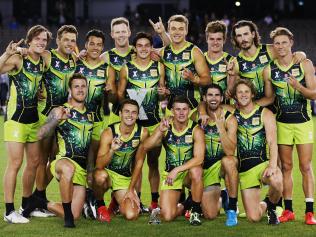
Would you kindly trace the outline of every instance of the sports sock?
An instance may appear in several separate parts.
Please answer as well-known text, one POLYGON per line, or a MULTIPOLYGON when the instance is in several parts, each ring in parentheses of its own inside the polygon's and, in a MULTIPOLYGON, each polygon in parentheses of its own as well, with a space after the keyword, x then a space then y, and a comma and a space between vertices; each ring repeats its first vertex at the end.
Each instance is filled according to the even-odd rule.
POLYGON ((159 194, 158 192, 152 192, 151 194, 152 202, 158 202, 159 194))
POLYGON ((26 207, 27 207, 29 199, 31 198, 29 197, 22 197, 22 204, 21 205, 24 210, 26 207))
POLYGON ((46 191, 46 189, 42 190, 38 190, 37 187, 33 193, 35 195, 43 199, 47 200, 46 191))
MULTIPOLYGON (((182 189, 180 196, 179 202, 181 203, 185 201, 186 199, 185 195, 185 191, 183 190, 182 189)), ((190 195, 191 195, 190 191, 189 194, 190 195)))
POLYGON ((232 210, 237 211, 237 198, 228 197, 230 198, 229 199, 228 210, 232 210))
POLYGON ((141 192, 137 192, 137 194, 140 200, 141 200, 141 192))
POLYGON ((267 209, 270 210, 276 210, 276 204, 271 202, 269 198, 266 203, 267 203, 267 209))
POLYGON ((221 190, 221 196, 220 194, 222 201, 222 203, 225 203, 227 200, 226 189, 222 189, 224 190, 221 190))
POLYGON ((289 210, 289 211, 293 212, 292 204, 292 200, 290 199, 284 199, 285 210, 289 210))
POLYGON ((48 210, 47 209, 47 205, 48 201, 44 199, 40 198, 35 195, 32 195, 29 199, 28 204, 25 209, 24 207, 23 216, 25 217, 29 217, 31 212, 36 208, 40 208, 48 210))
POLYGON ((276 206, 282 207, 282 197, 281 197, 278 202, 276 206))
POLYGON ((200 214, 201 214, 202 210, 201 209, 201 204, 200 206, 201 203, 200 202, 196 202, 192 200, 192 212, 196 212, 200 214))
POLYGON ((98 208, 102 206, 105 206, 105 203, 103 199, 95 201, 97 202, 97 206, 98 208))
POLYGON ((305 199, 306 207, 305 213, 312 212, 313 214, 313 209, 314 199, 312 198, 307 198, 305 199))
POLYGON ((75 227, 74 223, 74 219, 71 209, 71 202, 67 203, 64 203, 63 201, 62 206, 63 204, 64 214, 64 227, 72 228, 75 227))
POLYGON ((187 198, 182 202, 181 202, 184 207, 184 210, 190 210, 192 206, 192 199, 191 192, 189 192, 189 194, 187 198))
POLYGON ((14 203, 5 203, 6 213, 6 215, 8 215, 13 211, 15 210, 14 205, 14 203))

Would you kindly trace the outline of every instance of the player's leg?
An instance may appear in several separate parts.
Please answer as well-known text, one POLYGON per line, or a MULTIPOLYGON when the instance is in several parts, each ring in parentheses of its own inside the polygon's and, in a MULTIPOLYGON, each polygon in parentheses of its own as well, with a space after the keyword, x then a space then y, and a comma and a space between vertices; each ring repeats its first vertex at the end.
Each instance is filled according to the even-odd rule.
POLYGON ((79 185, 74 185, 73 190, 72 201, 71 208, 73 215, 74 219, 77 220, 81 215, 85 200, 86 191, 85 186, 79 185))
MULTIPOLYGON (((127 189, 120 189, 122 190, 117 190, 114 192, 114 196, 119 204, 119 209, 121 214, 128 220, 135 220, 137 219, 139 215, 139 211, 138 207, 136 203, 129 199, 124 199, 124 197, 127 191, 127 189)), ((136 190, 135 193, 136 195, 136 190)))
POLYGON ((201 166, 195 166, 197 167, 192 167, 189 171, 189 176, 191 185, 192 203, 192 207, 190 217, 190 224, 193 225, 201 225, 200 216, 202 213, 201 204, 203 192, 203 177, 202 179, 203 174, 203 170, 201 166))
POLYGON ((305 223, 315 225, 316 223, 313 212, 314 211, 313 207, 314 201, 314 187, 315 183, 312 165, 312 158, 313 144, 300 144, 296 146, 298 153, 300 170, 302 174, 303 192, 304 190, 306 207, 305 210, 305 223))
POLYGON ((293 182, 292 172, 293 166, 293 145, 280 145, 279 143, 278 148, 279 154, 281 162, 283 179, 283 190, 284 206, 285 204, 284 210, 282 214, 279 218, 280 222, 285 222, 296 219, 293 210, 292 204, 293 182))
POLYGON ((161 211, 160 213, 163 220, 167 221, 171 221, 175 219, 179 214, 178 205, 178 201, 180 197, 180 189, 178 190, 171 189, 167 190, 162 190, 160 194, 160 205, 161 211))
POLYGON ((159 158, 161 151, 161 146, 150 150, 147 154, 147 163, 149 168, 148 179, 150 183, 151 197, 151 201, 150 210, 154 209, 158 207, 159 189, 160 176, 159 169, 159 158))
POLYGON ((221 192, 220 185, 212 185, 210 186, 204 187, 204 188, 201 205, 204 218, 209 219, 211 220, 216 218, 218 215, 220 208, 220 194, 221 192))
POLYGON ((249 221, 252 222, 256 222, 260 221, 262 217, 265 212, 267 207, 265 202, 260 202, 260 189, 259 187, 257 188, 249 188, 242 190, 241 191, 243 204, 245 209, 246 215, 249 221))

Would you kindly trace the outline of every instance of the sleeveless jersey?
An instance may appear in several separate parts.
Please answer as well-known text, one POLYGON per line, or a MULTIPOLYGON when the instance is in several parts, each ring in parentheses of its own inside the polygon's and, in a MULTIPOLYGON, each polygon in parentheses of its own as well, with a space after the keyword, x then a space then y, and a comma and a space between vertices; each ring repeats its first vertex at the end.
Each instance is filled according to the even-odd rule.
POLYGON ((166 151, 166 164, 165 171, 169 172, 176 167, 181 166, 193 157, 193 139, 194 133, 193 135, 194 128, 199 125, 191 120, 189 120, 187 128, 181 132, 177 132, 171 123, 170 128, 166 133, 164 137, 162 142, 164 147, 166 151))
POLYGON ((182 77, 182 72, 184 68, 189 69, 194 75, 196 72, 194 64, 193 51, 196 46, 189 42, 186 42, 185 46, 179 50, 174 50, 171 44, 162 49, 162 59, 165 66, 166 82, 166 87, 170 90, 171 94, 169 100, 168 108, 170 108, 172 104, 174 97, 181 95, 187 97, 190 103, 192 108, 196 108, 200 101, 200 97, 199 87, 194 85, 190 80, 187 80, 182 77))
MULTIPOLYGON (((220 160, 225 156, 225 154, 221 143, 219 131, 218 130, 215 121, 213 121, 208 123, 208 125, 203 128, 205 134, 205 138, 206 148, 205 157, 203 167, 203 169, 207 169, 220 160)), ((224 110, 224 114, 225 122, 225 124, 227 120, 232 114, 228 111, 224 110)))
MULTIPOLYGON (((111 161, 107 167, 109 169, 117 173, 126 177, 131 177, 132 175, 132 167, 134 163, 137 150, 138 146, 139 146, 142 134, 143 128, 138 125, 136 123, 132 132, 128 138, 124 138, 121 136, 120 138, 123 143, 121 147, 116 151, 115 151, 111 160, 111 161)), ((109 126, 112 132, 113 136, 113 137, 120 136, 121 134, 119 129, 120 123, 116 123, 109 126)))
POLYGON ((94 66, 91 66, 86 62, 82 60, 78 60, 76 68, 76 73, 80 73, 84 75, 87 79, 88 87, 88 91, 86 99, 86 106, 88 110, 94 113, 94 122, 99 122, 103 120, 104 113, 102 107, 104 101, 105 87, 108 75, 108 64, 104 62, 101 62, 94 66))
POLYGON ((208 54, 206 51, 204 54, 210 71, 210 75, 212 79, 212 83, 215 84, 219 85, 222 89, 225 94, 227 87, 227 67, 226 63, 230 61, 232 58, 232 56, 226 52, 224 52, 222 56, 218 59, 216 61, 212 61, 208 56, 208 54))
POLYGON ((8 119, 25 124, 34 123, 38 121, 38 112, 37 108, 38 100, 37 94, 44 70, 44 63, 42 57, 36 62, 29 57, 22 58, 22 63, 21 67, 16 71, 9 72, 10 90, 10 95, 8 103, 8 108, 7 115, 8 119))
POLYGON ((57 144, 59 149, 58 156, 70 158, 80 165, 84 169, 86 170, 88 153, 90 144, 93 127, 93 113, 92 113, 85 109, 81 111, 71 107, 67 102, 64 106, 66 108, 70 108, 70 118, 67 119, 60 122, 56 129, 57 144))
POLYGON ((239 160, 239 172, 244 172, 268 160, 268 146, 266 140, 266 135, 264 125, 262 119, 262 113, 264 108, 257 105, 251 113, 246 115, 239 111, 240 110, 235 110, 234 114, 236 118, 238 123, 237 136, 237 156, 239 160))
POLYGON ((68 98, 68 85, 69 79, 75 71, 76 64, 72 56, 69 56, 69 58, 65 59, 60 56, 55 49, 50 50, 51 54, 51 61, 49 66, 43 77, 44 85, 44 94, 46 99, 40 102, 41 112, 47 116, 52 109, 56 107, 60 106, 67 102, 68 98))
POLYGON ((277 112, 276 120, 283 123, 302 123, 311 120, 311 111, 310 100, 306 99, 300 92, 296 90, 288 84, 287 79, 289 78, 289 74, 293 75, 297 81, 305 87, 306 87, 306 82, 305 80, 303 67, 299 64, 292 64, 287 68, 280 66, 276 60, 270 63, 270 75, 276 96, 276 100, 277 112))
POLYGON ((262 73, 265 66, 271 61, 271 57, 269 53, 267 45, 260 45, 257 49, 257 50, 256 54, 252 57, 250 58, 245 56, 240 52, 237 57, 237 59, 239 70, 239 74, 241 78, 248 79, 252 81, 257 91, 255 99, 259 99, 263 97, 264 97, 264 83, 262 73))
POLYGON ((106 57, 108 61, 108 62, 114 69, 116 73, 116 80, 119 80, 119 73, 123 65, 125 64, 132 59, 132 55, 134 52, 132 45, 131 47, 130 45, 128 51, 124 54, 119 53, 116 48, 114 48, 106 52, 106 57))
POLYGON ((133 99, 137 101, 140 107, 139 116, 139 123, 143 126, 151 126, 156 124, 160 121, 159 114, 159 100, 157 88, 159 83, 160 75, 160 63, 152 61, 149 64, 146 68, 142 68, 133 61, 131 61, 126 64, 127 74, 127 79, 126 94, 128 98, 133 99))

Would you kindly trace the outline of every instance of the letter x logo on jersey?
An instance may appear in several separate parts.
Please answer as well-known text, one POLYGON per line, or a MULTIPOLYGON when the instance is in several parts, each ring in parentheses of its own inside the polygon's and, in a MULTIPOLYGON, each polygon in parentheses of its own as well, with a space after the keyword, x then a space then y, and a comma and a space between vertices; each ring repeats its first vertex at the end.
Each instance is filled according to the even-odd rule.
POLYGON ((275 78, 279 78, 280 77, 279 73, 281 72, 275 72, 275 78))
POLYGON ((118 57, 114 57, 114 63, 118 63, 118 57))
POLYGON ((77 118, 77 112, 73 111, 72 113, 72 117, 73 119, 77 118))
POLYGON ((27 62, 27 69, 30 69, 31 63, 29 62, 27 62))
POLYGON ((57 69, 60 65, 59 66, 60 62, 58 61, 55 62, 55 66, 57 69))
POLYGON ((244 63, 241 65, 243 66, 243 70, 247 70, 247 65, 248 64, 244 63))
POLYGON ((84 68, 82 67, 80 67, 79 72, 81 74, 83 74, 84 68))
POLYGON ((127 89, 127 92, 130 98, 137 101, 138 104, 140 108, 139 111, 139 116, 138 116, 140 120, 147 120, 148 118, 144 109, 142 105, 142 103, 144 100, 147 93, 147 89, 143 88, 138 90, 132 89, 127 89))
POLYGON ((170 59, 171 53, 167 53, 167 59, 170 59))
POLYGON ((137 77, 138 75, 137 76, 137 71, 133 71, 133 76, 131 77, 137 77))

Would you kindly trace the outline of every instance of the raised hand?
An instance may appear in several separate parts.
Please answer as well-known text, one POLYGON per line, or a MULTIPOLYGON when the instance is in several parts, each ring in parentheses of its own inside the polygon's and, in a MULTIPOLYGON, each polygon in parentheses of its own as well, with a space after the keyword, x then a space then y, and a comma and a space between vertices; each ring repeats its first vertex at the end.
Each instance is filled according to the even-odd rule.
POLYGON ((296 79, 293 75, 289 74, 289 77, 287 79, 288 84, 294 89, 297 90, 299 90, 300 86, 301 88, 302 86, 298 80, 296 80, 296 79))
POLYGON ((22 48, 20 47, 19 47, 22 43, 24 40, 25 39, 21 39, 19 42, 15 43, 12 40, 7 47, 5 53, 6 51, 6 54, 10 56, 15 54, 20 53, 22 48))
POLYGON ((193 81, 194 79, 194 74, 189 69, 185 68, 183 68, 182 73, 182 77, 186 80, 188 80, 193 81))
POLYGON ((224 131, 225 129, 225 119, 223 111, 221 111, 221 113, 219 117, 216 114, 216 112, 213 113, 215 118, 216 126, 219 132, 224 131))
POLYGON ((150 19, 149 18, 149 23, 150 23, 154 30, 157 34, 161 34, 161 33, 165 32, 165 28, 162 21, 161 17, 159 17, 159 21, 155 23, 150 19))
POLYGON ((170 125, 171 117, 166 117, 168 118, 163 118, 160 123, 159 128, 160 131, 163 132, 167 131, 169 129, 170 125))

